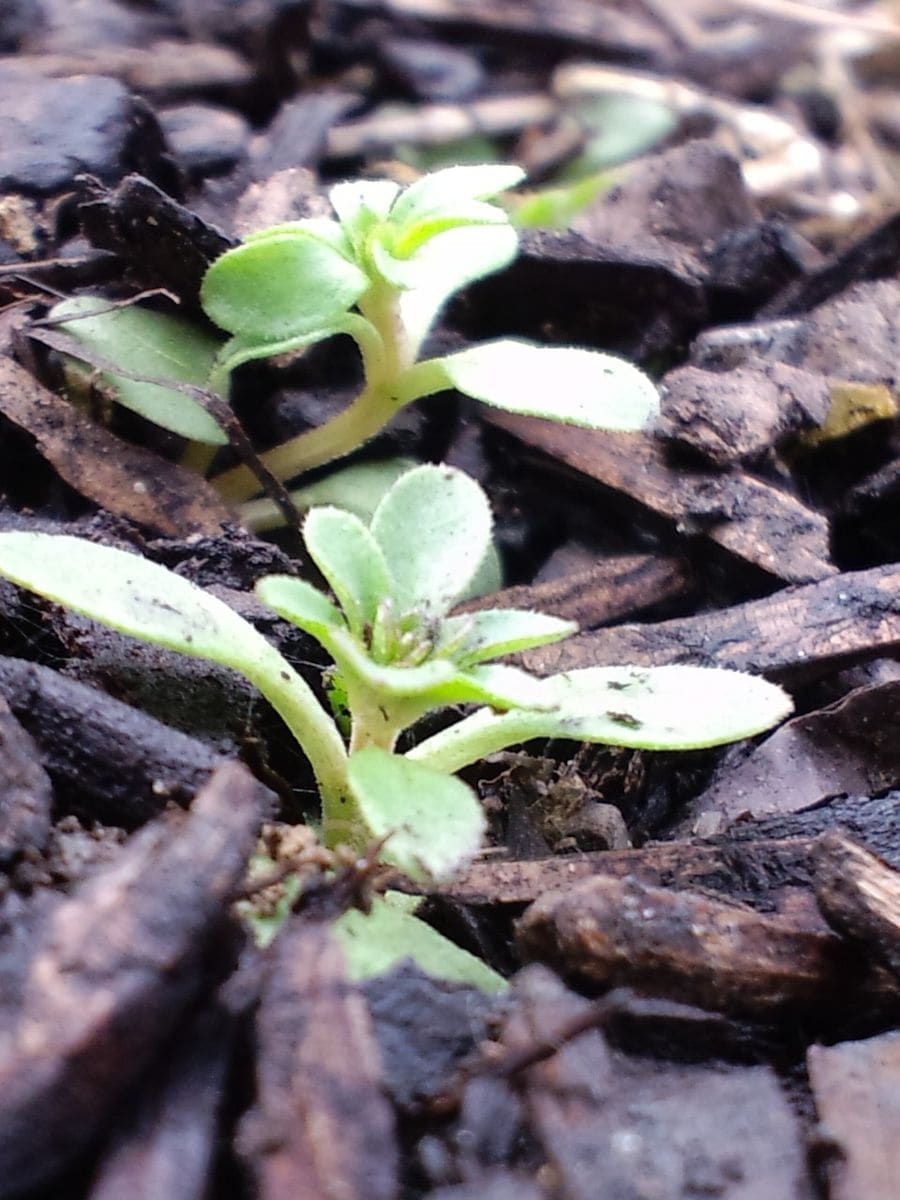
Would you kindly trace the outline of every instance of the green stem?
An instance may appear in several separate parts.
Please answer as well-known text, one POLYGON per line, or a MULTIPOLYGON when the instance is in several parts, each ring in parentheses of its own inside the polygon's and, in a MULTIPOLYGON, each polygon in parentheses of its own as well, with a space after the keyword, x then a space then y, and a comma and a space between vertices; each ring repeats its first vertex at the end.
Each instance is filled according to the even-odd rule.
POLYGON ((358 835, 361 819, 349 789, 347 774, 348 754, 337 727, 324 711, 311 689, 302 678, 273 647, 268 646, 252 660, 233 664, 256 686, 282 718, 311 764, 321 794, 323 831, 326 845, 333 846, 342 841, 351 841, 354 832, 358 835))
POLYGON ((455 724, 425 740, 406 753, 406 757, 424 764, 443 773, 452 774, 466 766, 507 747, 541 735, 540 718, 547 715, 529 711, 515 711, 498 715, 489 708, 482 708, 455 724))
MULTIPOLYGON (((260 459, 276 478, 283 481, 343 456, 369 440, 382 430, 398 409, 392 396, 383 389, 372 390, 367 386, 349 406, 325 424, 305 432, 260 455, 260 459)), ((213 479, 213 484, 227 502, 238 503, 248 500, 259 491, 259 483, 254 473, 242 465, 222 473, 213 479)))

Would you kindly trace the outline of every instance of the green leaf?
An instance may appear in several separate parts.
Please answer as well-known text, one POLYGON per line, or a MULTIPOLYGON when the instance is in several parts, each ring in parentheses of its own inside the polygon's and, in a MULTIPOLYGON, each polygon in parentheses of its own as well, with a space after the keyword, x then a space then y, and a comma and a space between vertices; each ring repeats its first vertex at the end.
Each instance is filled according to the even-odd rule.
POLYGON ((0 533, 0 573, 16 583, 119 631, 175 651, 242 669, 241 662, 277 653, 248 622, 224 603, 167 568, 127 552, 69 536, 22 532, 0 533))
POLYGON ((387 219, 391 206, 400 190, 399 185, 390 180, 355 180, 337 184, 329 190, 329 198, 347 235, 356 249, 359 250, 371 225, 387 219))
POLYGON ((545 682, 516 667, 504 664, 483 664, 460 669, 451 683, 435 690, 435 697, 445 704, 460 703, 482 703, 497 709, 549 709, 553 707, 553 698, 548 698, 545 682))
POLYGON ((134 305, 97 313, 105 302, 96 297, 83 296, 69 299, 54 306, 50 314, 64 332, 92 351, 117 364, 130 374, 161 380, 157 383, 142 382, 109 372, 102 374, 103 381, 115 390, 119 403, 163 428, 190 440, 213 445, 227 444, 227 436, 214 419, 196 400, 165 386, 166 379, 204 387, 221 345, 220 341, 178 317, 134 305))
POLYGON ((349 260, 353 260, 353 248, 345 232, 339 223, 329 218, 306 218, 269 227, 246 234, 243 243, 257 242, 285 235, 295 235, 308 236, 329 246, 349 260))
POLYGON ((372 532, 384 555, 393 583, 392 594, 398 613, 418 612, 423 615, 442 616, 467 588, 481 564, 490 541, 492 519, 487 499, 477 483, 455 468, 423 465, 402 476, 388 491, 376 510, 372 522, 372 532))
POLYGON ((402 319, 412 345, 417 351, 441 308, 452 295, 471 282, 485 277, 508 266, 515 259, 518 249, 518 234, 511 225, 495 226, 470 226, 454 229, 426 243, 412 259, 404 263, 391 259, 391 269, 402 277, 402 282, 397 285, 410 289, 402 292, 399 302, 402 319))
POLYGON ((354 909, 347 912, 334 924, 333 929, 344 951, 350 977, 356 980, 365 980, 385 973, 402 961, 410 959, 432 977, 475 987, 488 994, 496 994, 506 989, 507 983, 502 977, 473 955, 457 946, 417 917, 381 898, 374 898, 369 915, 354 909))
POLYGON ((390 214, 392 222, 398 225, 410 223, 468 200, 483 200, 515 186, 525 178, 525 173, 520 167, 509 164, 485 164, 452 166, 425 175, 408 187, 395 202, 390 214))
POLYGON ((376 747, 368 747, 350 756, 348 771, 350 786, 361 814, 374 839, 380 839, 390 834, 379 857, 393 864, 412 880, 446 881, 471 861, 479 850, 486 828, 483 811, 472 789, 454 776, 441 773, 376 747))
POLYGON ((307 581, 284 575, 270 575, 259 580, 255 587, 255 593, 260 601, 290 622, 307 632, 330 651, 334 635, 346 629, 345 621, 339 610, 322 592, 307 581))
POLYGON ((389 247, 394 258, 405 259, 415 254, 429 241, 459 227, 474 226, 498 226, 509 224, 509 216, 505 211, 495 205, 480 201, 470 201, 437 211, 419 220, 406 224, 389 247))
POLYGON ((336 507, 313 508, 304 522, 303 535, 309 553, 336 595, 354 636, 362 640, 366 628, 374 622, 378 605, 391 590, 391 582, 388 568, 381 550, 370 531, 359 518, 336 507))
POLYGON ((576 623, 537 612, 509 609, 492 609, 446 618, 441 624, 441 639, 436 652, 441 653, 444 647, 459 646, 451 653, 454 661, 461 664, 472 664, 561 640, 578 631, 576 623))
MULTIPOLYGON (((457 668, 446 659, 430 659, 415 666, 402 666, 384 665, 372 659, 361 644, 348 631, 337 631, 330 635, 327 643, 320 637, 335 660, 349 690, 354 680, 360 681, 371 691, 387 699, 422 698, 422 711, 427 711, 429 698, 443 693, 458 676, 457 668)), ((440 704, 445 702, 439 699, 434 702, 440 704)))
POLYGON ((369 286, 369 280, 360 269, 325 242, 299 232, 270 236, 248 242, 225 253, 210 266, 203 281, 201 299, 205 312, 216 324, 248 341, 276 341, 299 336, 327 325, 349 309, 369 286))
POLYGON ((513 339, 500 339, 445 357, 441 362, 450 382, 465 394, 506 411, 546 418, 593 429, 632 431, 642 429, 659 414, 659 402, 655 386, 637 367, 613 356, 587 349, 543 346, 513 339))

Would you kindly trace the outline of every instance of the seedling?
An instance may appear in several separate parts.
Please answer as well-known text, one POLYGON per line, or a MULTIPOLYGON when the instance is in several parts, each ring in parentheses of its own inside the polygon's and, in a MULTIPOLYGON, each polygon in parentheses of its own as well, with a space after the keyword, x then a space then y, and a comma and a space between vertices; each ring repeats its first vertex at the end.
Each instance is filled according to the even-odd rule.
POLYGON ((256 588, 259 599, 322 643, 334 661, 331 685, 345 700, 350 719, 347 739, 306 683, 270 642, 228 606, 172 571, 135 555, 66 536, 22 532, 0 533, 0 575, 122 632, 235 669, 257 686, 283 718, 311 762, 321 793, 323 840, 360 847, 386 837, 383 858, 414 879, 446 879, 476 854, 484 831, 483 813, 474 793, 452 773, 487 754, 534 737, 560 737, 655 749, 700 748, 757 734, 788 714, 791 704, 779 687, 736 672, 686 666, 591 668, 540 680, 517 668, 490 662, 503 654, 557 641, 576 630, 572 623, 534 612, 499 609, 458 616, 450 613, 484 558, 491 535, 491 509, 477 484, 456 469, 425 465, 410 470, 389 488, 369 524, 344 511, 328 507, 311 510, 303 528, 308 552, 334 592, 334 600, 303 579, 269 575, 256 588), (427 712, 462 704, 476 705, 471 714, 400 755, 397 737, 427 712))
MULTIPOLYGON (((213 389, 227 395, 228 376, 241 363, 307 347, 338 333, 349 334, 360 348, 365 378, 361 392, 340 415, 260 456, 278 480, 285 480, 348 453, 378 433, 399 410, 413 401, 452 388, 498 408, 592 428, 634 430, 644 426, 659 408, 654 386, 637 368, 613 356, 584 349, 540 346, 513 338, 479 344, 458 353, 417 361, 423 342, 444 302, 464 285, 505 267, 515 256, 518 238, 506 212, 488 200, 522 180, 523 171, 511 165, 457 166, 428 174, 404 190, 390 180, 349 182, 332 187, 330 197, 337 219, 309 219, 260 231, 211 264, 200 294, 207 316, 232 336, 223 348, 209 382, 213 389)), ((242 466, 218 476, 217 487, 232 501, 246 500, 259 488, 254 476, 242 466)))

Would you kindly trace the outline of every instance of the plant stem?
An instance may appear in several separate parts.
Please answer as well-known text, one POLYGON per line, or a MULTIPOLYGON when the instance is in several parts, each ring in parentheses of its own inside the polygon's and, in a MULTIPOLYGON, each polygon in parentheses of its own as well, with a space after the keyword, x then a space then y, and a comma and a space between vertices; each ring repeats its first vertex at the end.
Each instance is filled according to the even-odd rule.
POLYGON ((350 792, 347 775, 348 754, 338 729, 322 708, 309 686, 273 647, 267 646, 255 659, 233 664, 256 686, 282 718, 310 762, 321 794, 323 832, 326 845, 332 847, 340 841, 351 841, 353 831, 358 831, 362 821, 350 792))
POLYGON ((425 740, 406 753, 406 757, 445 773, 451 774, 493 753, 540 735, 539 714, 532 711, 514 711, 498 715, 489 708, 482 708, 455 724, 425 740))

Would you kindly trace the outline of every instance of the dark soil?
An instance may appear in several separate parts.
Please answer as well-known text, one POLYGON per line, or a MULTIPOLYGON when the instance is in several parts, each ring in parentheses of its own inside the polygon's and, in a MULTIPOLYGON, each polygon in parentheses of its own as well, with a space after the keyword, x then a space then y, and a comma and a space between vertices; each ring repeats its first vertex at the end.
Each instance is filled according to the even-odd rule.
MULTIPOLYGON (((661 382, 662 420, 644 435, 603 435, 486 411, 451 396, 406 413, 359 456, 400 453, 453 463, 476 475, 491 496, 509 587, 477 604, 514 604, 576 619, 579 635, 522 657, 536 673, 597 664, 695 663, 763 673, 791 690, 798 715, 758 742, 675 756, 543 742, 498 757, 472 773, 492 822, 492 846, 467 874, 421 910, 438 929, 513 978, 502 1002, 428 977, 408 964, 361 987, 349 982, 327 923, 377 885, 360 865, 323 876, 308 829, 312 776, 278 720, 251 687, 225 670, 151 649, 0 583, 0 1200, 414 1200, 888 1200, 896 1195, 900 1069, 900 561, 898 395, 900 376, 900 216, 894 209, 900 132, 893 11, 800 5, 517 0, 10 0, 0 14, 0 527, 62 531, 140 551, 213 589, 270 636, 319 688, 323 663, 314 644, 254 602, 252 584, 267 572, 306 572, 295 528, 263 540, 246 531, 207 481, 178 464, 178 440, 98 402, 93 414, 63 396, 59 336, 36 322, 57 296, 85 292, 115 301, 160 288, 195 316, 205 266, 247 231, 323 210, 326 185, 355 174, 396 176, 474 155, 520 162, 537 188, 604 142, 609 185, 563 229, 526 231, 517 262, 458 297, 433 336, 447 346, 506 333, 608 349, 639 361, 661 382), (269 950, 257 950, 235 912, 259 835, 289 865, 306 862, 304 899, 269 950), (641 133, 653 102, 657 134, 641 133)), ((261 449, 335 411, 351 395, 357 365, 342 343, 238 375, 233 402, 247 439, 261 449)))

